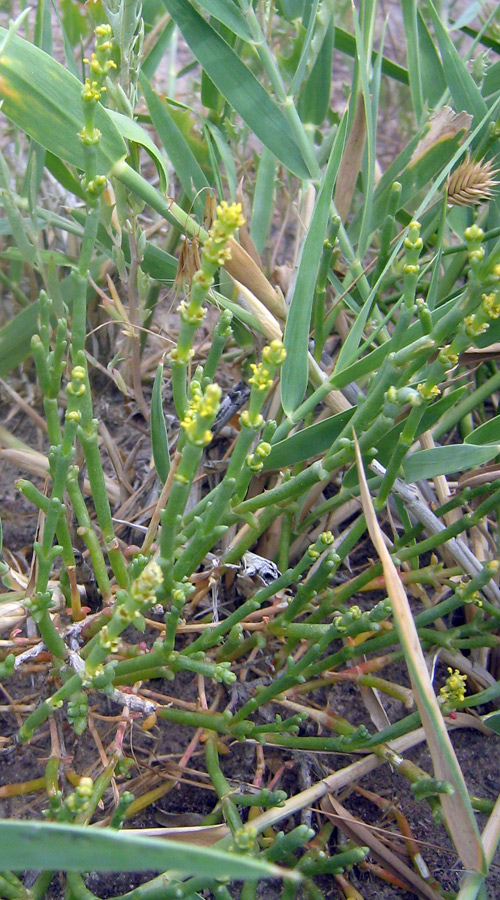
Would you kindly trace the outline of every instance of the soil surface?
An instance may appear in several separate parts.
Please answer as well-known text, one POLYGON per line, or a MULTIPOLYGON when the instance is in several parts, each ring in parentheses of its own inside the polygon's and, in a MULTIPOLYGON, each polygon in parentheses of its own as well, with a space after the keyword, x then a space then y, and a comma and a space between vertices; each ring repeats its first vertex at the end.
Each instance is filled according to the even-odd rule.
MULTIPOLYGON (((190 759, 183 777, 176 783, 178 767, 193 737, 193 730, 158 721, 151 731, 144 731, 141 717, 128 722, 122 749, 133 761, 127 786, 136 796, 168 784, 172 789, 126 823, 126 827, 158 827, 159 823, 183 827, 211 812, 217 800, 206 774, 203 746, 199 744, 190 759)), ((391 847, 408 861, 408 856, 392 816, 379 810, 358 788, 373 792, 404 813, 429 868, 444 890, 457 891, 463 873, 444 827, 434 823, 428 803, 415 801, 406 778, 385 764, 339 794, 344 806, 368 825, 391 839, 391 847)), ((54 689, 46 664, 37 660, 14 679, 8 679, 0 687, 4 699, 0 711, 0 782, 6 786, 42 777, 51 746, 50 729, 41 727, 29 745, 20 745, 15 737, 29 707, 54 689)), ((59 712, 54 717, 63 763, 63 789, 69 793, 71 773, 96 776, 103 769, 100 757, 112 740, 122 708, 94 694, 91 699, 90 729, 77 739, 59 712)), ((292 796, 358 758, 354 755, 316 754, 265 747, 265 785, 278 773, 275 786, 292 796)), ((452 741, 472 795, 494 802, 499 789, 498 738, 467 729, 452 732, 452 741)), ((27 566, 38 517, 13 485, 20 472, 11 465, 0 460, 0 488, 5 547, 27 566)), ((346 717, 355 726, 363 724, 374 730, 357 685, 349 683, 321 690, 313 698, 313 705, 346 717)), ((120 395, 112 386, 100 396, 108 411, 107 424, 113 431, 114 443, 124 454, 141 435, 143 423, 136 430, 120 395)), ((418 895, 380 879, 371 856, 368 868, 356 867, 350 874, 350 881, 365 900, 407 900, 418 895)), ((236 790, 253 782, 258 763, 254 744, 232 744, 229 755, 221 757, 224 774, 236 790)), ((100 898, 117 896, 150 879, 156 872, 118 875, 90 874, 86 885, 100 898)), ((246 685, 240 685, 240 693, 206 683, 206 699, 209 706, 218 695, 220 709, 253 693, 256 683, 269 677, 264 659, 257 655, 246 685)), ((47 804, 45 792, 0 798, 0 818, 39 818, 47 804)), ((174 697, 186 702, 196 702, 199 686, 187 672, 169 682, 158 680, 148 684, 156 697, 174 697)), ((37 428, 12 402, 0 405, 0 419, 7 421, 11 432, 31 446, 37 446, 37 428)), ((427 747, 421 744, 403 755, 431 774, 432 767, 427 747)), ((383 669, 383 677, 407 686, 408 676, 400 660, 383 669)), ((408 713, 401 702, 384 696, 384 707, 391 723, 408 713)), ((342 896, 332 877, 318 880, 325 900, 339 900, 342 896)), ((500 866, 494 865, 488 880, 488 898, 500 897, 500 866)), ((94 819, 105 822, 114 804, 113 790, 109 788, 94 819)), ((318 804, 301 815, 316 831, 325 820, 318 804)), ((63 876, 56 875, 47 896, 53 900, 64 900, 63 876)), ((148 629, 145 635, 126 633, 127 640, 152 642, 157 633, 148 629)), ((330 843, 331 853, 344 842, 342 832, 335 827, 330 843)), ((259 896, 280 897, 279 885, 262 886, 259 896)), ((300 815, 281 823, 286 831, 300 823, 300 815)), ((436 676, 439 685, 446 676, 446 669, 438 662, 436 676)), ((483 828, 487 817, 478 813, 478 825, 483 828)), ((303 733, 318 734, 312 724, 303 733)), ((369 549, 364 549, 359 560, 361 565, 369 549)), ((26 873, 28 885, 36 873, 26 873)), ((356 572, 356 555, 349 561, 356 572)), ((284 712, 276 706, 271 712, 284 712)))
MULTIPOLYGON (((154 789, 165 794, 126 822, 126 827, 157 827, 170 814, 173 827, 187 825, 212 811, 217 800, 206 774, 203 744, 196 746, 179 778, 179 770, 193 737, 193 730, 159 721, 146 732, 142 718, 129 717, 122 747, 131 760, 129 789, 137 796, 154 789)), ((382 812, 358 787, 374 793, 404 813, 431 872, 445 891, 457 891, 463 873, 444 827, 435 823, 427 802, 417 803, 406 779, 384 764, 340 795, 343 805, 380 834, 392 838, 391 848, 410 860, 390 813, 382 812)), ((54 738, 47 727, 38 730, 29 745, 19 745, 15 736, 28 711, 55 688, 45 661, 38 660, 23 668, 23 674, 0 685, 0 784, 11 785, 42 777, 54 738)), ((98 403, 97 416, 103 420, 123 461, 133 458, 128 468, 131 490, 145 484, 144 508, 159 492, 149 473, 150 447, 146 424, 107 377, 96 375, 94 386, 98 403)), ((123 709, 110 701, 93 695, 91 702, 90 728, 78 739, 58 712, 53 723, 61 751, 64 792, 70 792, 72 774, 96 776, 102 770, 123 709)), ((15 488, 15 480, 25 473, 4 458, 0 460, 0 497, 5 549, 16 558, 20 571, 28 574, 38 518, 36 510, 15 488)), ((274 779, 273 787, 283 789, 290 797, 359 757, 336 754, 312 754, 265 747, 263 785, 274 779)), ((500 787, 498 738, 469 729, 452 733, 452 741, 472 795, 494 802, 500 787)), ((347 717, 352 724, 373 727, 357 685, 348 682, 317 694, 313 699, 317 706, 347 717)), ((14 398, 0 387, 0 420, 18 440, 44 453, 48 448, 40 428, 14 398)), ((357 867, 349 874, 350 882, 364 900, 407 900, 419 896, 381 878, 371 856, 368 867, 357 867)), ((253 783, 262 760, 254 744, 232 744, 229 755, 221 757, 223 771, 234 789, 253 783)), ((155 873, 88 876, 87 887, 100 898, 119 896, 152 877, 155 873)), ((1 818, 41 818, 47 803, 44 792, 9 797, 0 791, 1 818)), ((159 680, 148 684, 155 696, 173 697, 192 704, 199 697, 199 684, 186 673, 169 682, 159 680)), ((381 164, 383 168, 399 149, 401 139, 392 125, 399 120, 398 97, 394 95, 394 118, 387 113, 381 126, 381 164)), ((31 366, 27 364, 9 383, 41 415, 42 409, 31 366)), ((386 53, 400 63, 400 4, 381 4, 381 12, 390 14, 386 53)), ((272 677, 261 654, 256 653, 249 682, 239 684, 241 693, 253 694, 256 684, 272 677)), ((206 682, 206 701, 223 709, 231 699, 238 705, 241 699, 229 690, 206 682)), ((433 767, 425 744, 406 752, 404 756, 431 773, 433 767)), ((339 900, 343 895, 332 876, 318 881, 324 900, 339 900)), ((492 868, 486 889, 490 900, 500 897, 500 860, 492 868)), ((397 683, 408 684, 407 675, 399 660, 383 670, 383 676, 397 683)), ((384 706, 391 723, 407 714, 401 702, 384 698, 384 706)), ((112 785, 106 792, 95 820, 105 822, 115 800, 112 785)), ((64 880, 56 875, 46 896, 55 900, 64 900, 64 880)), ((116 526, 124 543, 139 543, 137 533, 126 526, 116 526)), ((313 808, 305 816, 316 830, 325 820, 321 810, 313 808)), ((156 633, 151 625, 144 635, 126 634, 130 643, 146 640, 150 645, 156 633)), ((280 897, 280 887, 272 883, 260 888, 259 897, 280 897)), ((212 461, 222 457, 228 445, 223 436, 211 450, 212 461)), ((330 847, 332 853, 344 840, 339 828, 334 827, 330 847)), ((166 322, 172 301, 167 295, 160 306, 166 322)), ((237 603, 235 591, 228 588, 222 602, 237 603)), ((299 815, 281 824, 286 831, 300 823, 299 815)), ((439 662, 435 678, 442 684, 447 672, 439 662)), ((239 378, 239 372, 227 372, 228 384, 239 378)), ((43 490, 43 477, 32 476, 33 482, 43 490)), ((9 308, 8 297, 2 300, 3 319, 9 308)), ((483 828, 487 816, 478 813, 478 826, 483 828)), ((112 510, 118 519, 121 506, 123 497, 112 510)), ((26 883, 31 885, 36 873, 26 873, 26 883)), ((0 635, 5 640, 14 637, 11 629, 0 635)), ((354 572, 358 562, 356 555, 349 561, 354 572)), ((107 470, 111 477, 114 471, 108 460, 107 470)), ((120 789, 126 779, 118 778, 120 789)), ((319 733, 311 725, 310 734, 319 733)), ((96 352, 103 353, 102 342, 96 352)))

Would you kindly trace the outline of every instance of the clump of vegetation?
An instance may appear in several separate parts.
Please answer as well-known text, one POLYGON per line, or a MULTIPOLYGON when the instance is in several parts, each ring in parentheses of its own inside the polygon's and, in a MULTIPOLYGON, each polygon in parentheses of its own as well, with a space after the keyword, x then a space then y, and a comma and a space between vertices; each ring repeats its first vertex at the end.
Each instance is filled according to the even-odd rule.
MULTIPOLYGON (((361 869, 427 897, 482 898, 500 833, 499 803, 472 796, 449 737, 453 727, 498 733, 500 684, 494 676, 500 614, 498 575, 500 262, 498 172, 500 37, 495 16, 446 23, 431 2, 402 4, 405 62, 391 60, 374 0, 362 0, 356 13, 328 0, 265 2, 107 1, 89 8, 69 0, 51 9, 39 2, 33 22, 26 11, 0 31, 0 87, 4 155, 0 155, 3 251, 0 374, 41 439, 24 445, 7 421, 0 433, 3 459, 32 474, 15 485, 39 517, 25 566, 7 540, 2 561, 0 674, 13 728, 4 750, 30 742, 46 749, 43 776, 1 786, 0 798, 31 796, 20 816, 0 820, 0 895, 11 900, 49 897, 55 873, 64 873, 66 900, 94 898, 89 872, 158 872, 121 896, 133 900, 190 900, 206 890, 219 900, 256 897, 260 879, 278 878, 280 896, 361 898, 361 869), (346 809, 338 793, 384 762, 409 781, 416 801, 430 805, 435 822, 447 830, 465 874, 453 895, 430 873, 403 810, 391 808, 409 852, 404 861, 346 809), (184 782, 212 791, 210 808, 194 827, 130 828, 184 782), (399 149, 382 173, 376 157, 395 90, 411 124, 397 130, 399 149), (343 717, 328 702, 332 686, 348 683, 358 691, 364 716, 343 717), (405 751, 426 740, 433 763, 427 772, 405 757, 405 751), (306 777, 285 792, 293 752, 309 760, 306 777), (340 64, 350 81, 347 100, 332 93, 332 74, 340 64), (243 746, 250 759, 235 778, 230 766, 243 746), (164 751, 172 734, 188 735, 181 752, 164 751), (70 736, 85 758, 76 766, 65 748, 70 736), (475 810, 490 815, 481 835, 475 810), (25 703, 27 673, 36 680, 25 703)), ((371 803, 390 815, 387 799, 364 790, 371 803)))

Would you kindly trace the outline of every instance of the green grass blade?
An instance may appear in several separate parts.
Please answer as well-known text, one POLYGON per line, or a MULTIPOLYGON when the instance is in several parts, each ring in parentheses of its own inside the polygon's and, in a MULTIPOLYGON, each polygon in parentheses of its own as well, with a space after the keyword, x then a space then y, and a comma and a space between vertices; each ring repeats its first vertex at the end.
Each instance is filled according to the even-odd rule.
MULTIPOLYGON (((66 254, 51 250, 37 250, 37 261, 41 261, 46 264, 53 263, 58 266, 73 267, 75 263, 75 258, 66 254)), ((0 251, 0 258, 15 261, 25 261, 25 252, 17 248, 11 247, 4 251, 0 251)))
MULTIPOLYGON (((359 18, 353 9, 355 21, 357 21, 360 27, 362 35, 363 58, 363 64, 366 68, 367 75, 369 68, 366 63, 366 59, 373 56, 373 46, 376 20, 377 14, 378 0, 365 0, 364 4, 360 4, 359 11, 359 18)), ((360 50, 359 38, 356 36, 357 47, 358 55, 360 50)))
POLYGON ((289 96, 295 96, 299 91, 303 81, 311 52, 311 46, 315 30, 317 10, 318 11, 319 0, 311 0, 308 12, 309 17, 300 57, 295 67, 295 71, 291 82, 288 89, 289 96))
POLYGON ((3 33, 0 37, 0 54, 3 54, 7 48, 10 42, 21 28, 31 11, 31 7, 27 6, 14 21, 10 19, 8 30, 3 29, 3 33))
POLYGON ((276 169, 275 157, 264 147, 258 164, 252 210, 250 234, 259 254, 263 252, 271 224, 274 207, 274 193, 276 169))
POLYGON ((263 329, 256 316, 248 310, 235 301, 229 299, 217 291, 212 289, 207 298, 216 305, 220 309, 228 309, 238 321, 253 331, 263 334, 263 329))
POLYGON ((494 458, 500 451, 500 443, 495 444, 475 445, 471 446, 458 444, 415 452, 404 461, 403 466, 404 475, 407 482, 414 482, 429 479, 439 475, 447 475, 478 467, 494 458))
POLYGON ((31 338, 36 331, 39 308, 39 302, 37 301, 22 310, 0 329, 0 377, 4 377, 25 359, 30 354, 31 338))
POLYGON ((363 95, 366 119, 366 139, 364 175, 364 193, 365 197, 357 251, 358 258, 363 258, 368 248, 372 220, 373 206, 373 197, 375 185, 376 143, 376 130, 379 101, 382 53, 385 33, 385 25, 380 40, 380 50, 375 63, 371 80, 369 80, 369 67, 368 59, 372 54, 372 41, 373 37, 371 28, 366 38, 369 42, 366 52, 357 17, 354 13, 354 24, 360 62, 360 72, 361 90, 363 95))
MULTIPOLYGON (((328 451, 355 411, 354 407, 308 426, 287 438, 272 444, 272 449, 263 466, 264 471, 277 469, 303 462, 328 451)), ((424 414, 415 434, 415 439, 435 425, 449 408, 455 405, 464 393, 466 388, 459 388, 431 404, 424 414)), ((391 429, 377 445, 378 449, 377 459, 384 464, 389 458, 404 426, 404 420, 391 429)))
POLYGON ((52 29, 50 4, 47 2, 38 2, 36 9, 36 15, 34 32, 33 37, 33 43, 47 53, 52 54, 52 29))
MULTIPOLYGON (((487 109, 484 117, 477 122, 473 131, 463 140, 458 133, 453 139, 440 141, 410 166, 408 155, 410 148, 416 146, 415 139, 401 153, 391 168, 399 167, 403 159, 408 159, 406 170, 401 175, 400 182, 402 186, 400 197, 400 206, 402 207, 416 196, 418 184, 421 190, 429 184, 432 172, 439 172, 439 176, 435 177, 419 205, 413 212, 413 218, 418 219, 428 208, 434 196, 443 186, 448 175, 458 160, 464 155, 468 147, 475 144, 478 136, 497 113, 500 103, 500 96, 491 107, 487 109)), ((386 206, 393 181, 388 179, 386 173, 381 180, 376 193, 374 205, 374 221, 379 220, 379 212, 386 206)), ((401 238, 394 245, 388 265, 392 264, 401 246, 401 238)), ((356 218, 349 232, 350 237, 356 233, 356 218)), ((373 287, 370 297, 374 296, 377 286, 373 287)))
MULTIPOLYGON (((209 128, 207 126, 207 119, 202 125, 204 143, 206 145, 209 163, 213 174, 212 180, 215 187, 215 197, 220 198, 225 196, 222 180, 222 176, 220 164, 220 158, 216 150, 216 145, 209 128)), ((234 194, 230 195, 234 200, 234 194)))
POLYGON ((437 106, 447 87, 446 81, 441 61, 435 45, 420 10, 417 10, 417 36, 420 59, 420 73, 423 98, 427 105, 431 110, 437 106))
POLYGON ((153 459, 158 476, 163 486, 167 479, 170 468, 170 461, 167 430, 163 409, 162 394, 163 364, 158 365, 154 380, 151 403, 151 434, 153 459))
MULTIPOLYGON (((395 159, 378 184, 374 195, 372 216, 374 222, 380 222, 385 213, 394 181, 398 180, 402 187, 399 203, 399 210, 403 210, 407 206, 411 204, 421 191, 428 186, 431 178, 431 173, 442 172, 462 144, 459 136, 441 141, 433 147, 413 165, 409 165, 411 157, 419 141, 428 129, 427 124, 419 132, 395 159)), ((362 218, 362 209, 354 218, 348 230, 350 240, 355 240, 362 218)))
POLYGON ((401 7, 406 40, 408 71, 409 79, 414 111, 417 122, 421 122, 423 110, 423 97, 421 63, 421 53, 417 35, 418 23, 418 12, 416 0, 402 0, 401 7))
POLYGON ((165 163, 155 144, 147 132, 133 119, 114 110, 108 109, 107 111, 123 138, 138 145, 143 147, 147 152, 155 164, 159 176, 160 190, 165 194, 168 189, 168 175, 165 163))
MULTIPOLYGON (((82 170, 85 168, 83 149, 77 133, 83 128, 83 114, 81 96, 82 84, 60 64, 38 48, 17 36, 12 36, 0 57, 0 98, 2 102, 2 112, 23 131, 56 156, 82 170)), ((101 105, 97 103, 95 124, 102 134, 98 149, 98 170, 100 174, 109 174, 114 164, 126 156, 126 145, 108 113, 101 105)), ((0 40, 7 37, 6 29, 0 28, 0 40)))
POLYGON ((333 15, 332 16, 320 50, 311 72, 300 92, 298 106, 300 117, 303 122, 321 126, 327 117, 330 104, 335 28, 333 15))
MULTIPOLYGON (((356 46, 356 41, 354 36, 340 27, 335 28, 334 44, 336 49, 355 59, 357 51, 356 46)), ((403 67, 384 57, 382 61, 382 72, 386 75, 403 84, 408 85, 409 79, 407 70, 403 67)), ((375 53, 372 56, 372 62, 374 62, 375 53)))
MULTIPOLYGON (((81 84, 59 64, 30 44, 0 29, 0 41, 4 38, 7 45, 5 52, 0 58, 0 97, 3 101, 3 110, 14 123, 52 153, 79 168, 85 169, 84 151, 77 136, 83 122, 78 113, 81 106, 81 84)), ((100 174, 113 174, 169 221, 179 224, 191 234, 198 233, 199 226, 189 215, 166 198, 125 162, 127 148, 111 117, 103 107, 97 104, 95 124, 102 134, 98 149, 98 170, 100 174)), ((227 265, 229 272, 237 268, 231 260, 227 265)), ((263 277, 265 292, 273 291, 263 277)), ((234 256, 240 248, 234 243, 234 256)), ((239 255, 241 261, 246 255, 241 251, 239 255)), ((239 272, 242 281, 246 275, 239 272)), ((279 109, 272 104, 274 112, 279 109)))
POLYGON ((499 60, 488 68, 483 84, 482 90, 484 96, 490 96, 498 91, 500 83, 500 60, 499 60))
POLYGON ((271 864, 239 854, 175 842, 129 834, 109 828, 92 828, 49 822, 0 820, 0 843, 3 859, 14 870, 34 869, 73 871, 94 871, 99 872, 120 871, 173 870, 187 875, 200 874, 210 879, 224 877, 254 880, 261 878, 287 877, 298 881, 297 875, 271 864))
POLYGON ((148 79, 151 80, 165 55, 173 35, 175 24, 170 18, 161 32, 154 46, 150 51, 142 63, 141 70, 148 79))
POLYGON ((46 149, 32 140, 29 152, 26 168, 22 185, 20 191, 20 196, 27 199, 30 214, 33 218, 38 196, 41 187, 45 165, 46 149))
MULTIPOLYGON (((156 247, 153 243, 147 241, 142 267, 154 280, 162 281, 166 283, 173 283, 177 270, 178 260, 170 254, 160 248, 156 247)), ((125 254, 128 251, 124 250, 125 254)))
POLYGON ((376 293, 372 291, 359 312, 340 350, 335 367, 335 373, 340 372, 347 368, 356 360, 359 355, 358 349, 363 336, 363 333, 372 310, 375 301, 376 293))
POLYGON ((304 11, 306 0, 280 0, 279 7, 281 13, 289 22, 293 22, 296 19, 300 18, 304 15, 304 11))
MULTIPOLYGON (((430 405, 425 411, 415 433, 415 441, 426 431, 434 427, 436 423, 440 421, 447 411, 456 405, 467 389, 462 387, 452 391, 430 405)), ((398 442, 405 423, 405 419, 403 419, 389 430, 377 444, 377 460, 385 466, 394 450, 394 447, 398 442)))
POLYGON ((264 462, 264 471, 283 468, 312 458, 328 451, 354 413, 354 408, 337 414, 303 429, 289 437, 273 445, 271 452, 264 462))
POLYGON ((308 347, 311 315, 315 285, 329 217, 332 193, 342 152, 345 129, 341 127, 338 132, 316 201, 312 219, 303 246, 297 276, 286 323, 284 342, 287 353, 287 357, 283 366, 281 382, 282 404, 286 414, 291 414, 301 403, 307 387, 308 377, 308 347))
POLYGON ((85 201, 85 193, 79 180, 73 174, 69 168, 56 156, 46 150, 45 161, 45 165, 48 170, 64 189, 85 201))
MULTIPOLYGON (((232 201, 235 199, 237 187, 237 173, 233 155, 229 147, 221 130, 213 123, 209 119, 205 119, 203 125, 204 131, 208 131, 211 139, 216 147, 222 163, 224 167, 229 190, 229 196, 232 201)), ((221 199, 225 195, 221 193, 221 199)))
POLYGON ((216 19, 243 40, 247 42, 252 40, 252 34, 244 16, 236 4, 231 0, 201 0, 200 5, 216 19))
POLYGON ((444 232, 446 227, 447 205, 447 199, 445 194, 443 194, 442 203, 442 211, 438 226, 436 244, 436 253, 433 262, 431 280, 426 298, 429 309, 432 310, 436 307, 439 293, 439 283, 442 276, 442 263, 443 241, 444 232))
MULTIPOLYGON (((172 284, 176 276, 178 261, 175 257, 153 244, 151 241, 147 241, 141 268, 155 280, 168 284, 172 284)), ((61 217, 53 214, 47 216, 46 220, 49 224, 80 236, 83 232, 83 227, 86 215, 84 210, 74 208, 71 213, 74 222, 68 222, 61 217)), ((113 244, 111 238, 103 226, 99 226, 98 233, 98 240, 100 248, 111 258, 113 244)), ((130 262, 130 254, 128 237, 125 232, 122 236, 122 248, 126 261, 130 262)))
MULTIPOLYGON (((150 113, 153 124, 186 194, 193 201, 195 194, 210 186, 205 175, 185 138, 177 126, 169 111, 168 106, 153 90, 145 75, 141 72, 140 85, 150 113)), ((203 208, 203 201, 201 197, 196 204, 197 212, 201 213, 203 208)))
POLYGON ((466 436, 465 441, 466 444, 476 445, 493 442, 500 443, 500 416, 496 416, 493 418, 489 419, 466 436))
POLYGON ((10 179, 8 167, 0 150, 0 200, 9 221, 11 232, 20 254, 22 260, 34 265, 36 260, 37 254, 30 235, 29 235, 26 223, 17 205, 15 197, 12 193, 9 186, 10 179))
POLYGON ((458 110, 465 110, 474 116, 474 128, 487 113, 488 109, 485 102, 464 61, 459 54, 431 0, 426 0, 426 5, 432 21, 441 55, 444 73, 449 91, 458 110))
POLYGON ((491 14, 484 23, 480 31, 466 26, 465 26, 460 30, 466 35, 473 38, 474 42, 473 46, 475 46, 476 42, 489 49, 493 49, 497 54, 500 53, 500 41, 491 34, 488 35, 484 34, 485 28, 490 24, 492 19, 496 16, 498 12, 496 8, 492 8, 491 14))
POLYGON ((224 98, 213 82, 208 76, 206 72, 202 69, 201 82, 201 102, 206 108, 214 113, 216 117, 220 117, 222 114, 225 102, 224 98))
POLYGON ((59 9, 55 3, 53 3, 52 8, 57 19, 63 41, 65 62, 68 69, 76 78, 80 79, 80 72, 74 55, 72 46, 59 9))
POLYGON ((284 114, 232 48, 221 37, 196 11, 187 0, 162 0, 176 22, 186 41, 201 65, 218 89, 264 145, 293 173, 302 179, 309 178, 309 170, 296 143, 291 138, 289 124, 284 114))

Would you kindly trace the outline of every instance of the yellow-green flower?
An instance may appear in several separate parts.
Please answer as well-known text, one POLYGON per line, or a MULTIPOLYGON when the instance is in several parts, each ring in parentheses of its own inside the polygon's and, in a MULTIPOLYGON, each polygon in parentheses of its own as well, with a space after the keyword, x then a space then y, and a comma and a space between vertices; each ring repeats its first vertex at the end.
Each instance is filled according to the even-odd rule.
POLYGON ((220 404, 221 388, 215 384, 208 384, 203 394, 198 383, 193 381, 190 386, 192 397, 181 425, 189 442, 197 446, 206 446, 212 439, 212 433, 210 427, 216 417, 220 404))
POLYGON ((226 201, 223 201, 217 208, 217 217, 212 226, 209 232, 208 237, 203 246, 202 255, 202 265, 204 259, 213 265, 219 266, 223 265, 230 257, 230 250, 227 246, 230 238, 233 236, 237 229, 243 225, 245 220, 242 214, 241 204, 234 204, 228 205, 226 201))
POLYGON ((467 678, 466 674, 461 674, 459 670, 448 667, 448 677, 445 683, 441 688, 439 694, 440 701, 448 706, 452 706, 465 699, 465 690, 467 678))
POLYGON ((483 312, 491 319, 497 319, 500 315, 500 298, 497 292, 492 292, 488 294, 484 293, 482 296, 482 300, 481 307, 483 312))
POLYGON ((426 400, 431 400, 440 395, 441 391, 437 385, 427 385, 424 383, 420 383, 417 385, 417 389, 421 397, 426 400))

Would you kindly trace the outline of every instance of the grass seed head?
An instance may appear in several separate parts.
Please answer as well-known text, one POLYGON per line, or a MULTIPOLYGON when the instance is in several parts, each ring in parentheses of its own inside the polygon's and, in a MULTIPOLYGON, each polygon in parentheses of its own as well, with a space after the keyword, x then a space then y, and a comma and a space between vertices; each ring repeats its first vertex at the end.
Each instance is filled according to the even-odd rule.
POLYGON ((470 205, 478 205, 491 199, 493 190, 499 183, 494 177, 500 169, 493 168, 493 160, 471 162, 469 155, 464 160, 450 176, 447 181, 448 202, 453 205, 465 206, 470 205))

